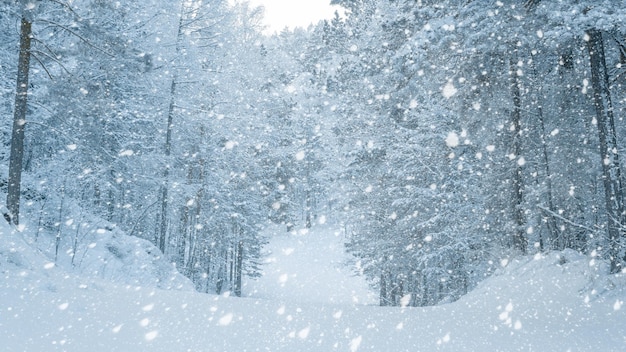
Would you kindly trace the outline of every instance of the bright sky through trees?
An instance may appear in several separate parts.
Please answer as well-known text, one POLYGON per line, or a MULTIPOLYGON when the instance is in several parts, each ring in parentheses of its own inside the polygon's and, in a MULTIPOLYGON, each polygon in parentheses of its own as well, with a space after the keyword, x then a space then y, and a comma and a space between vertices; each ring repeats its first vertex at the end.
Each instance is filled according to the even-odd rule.
POLYGON ((331 18, 339 7, 330 5, 330 0, 251 0, 250 3, 257 6, 261 5, 265 7, 265 23, 268 27, 265 32, 270 33, 278 32, 287 27, 291 28, 300 27, 306 28, 310 24, 325 18, 331 18))

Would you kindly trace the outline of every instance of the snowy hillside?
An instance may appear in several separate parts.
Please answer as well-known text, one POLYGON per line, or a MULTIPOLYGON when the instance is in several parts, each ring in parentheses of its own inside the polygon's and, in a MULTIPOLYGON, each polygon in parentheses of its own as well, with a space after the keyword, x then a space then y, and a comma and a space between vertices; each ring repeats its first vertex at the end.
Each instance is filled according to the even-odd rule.
MULTIPOLYGON (((509 263, 475 290, 456 303, 426 308, 386 308, 349 302, 359 283, 341 284, 356 278, 340 277, 346 272, 329 270, 312 279, 289 285, 311 273, 311 264, 305 260, 321 252, 320 260, 325 261, 342 252, 330 250, 333 244, 323 240, 334 233, 327 228, 313 228, 309 234, 278 237, 269 247, 274 252, 266 277, 246 287, 255 289, 249 295, 258 297, 238 298, 209 295, 188 291, 161 290, 152 285, 120 284, 76 274, 51 265, 49 260, 22 240, 23 236, 2 225, 0 247, 0 334, 4 351, 326 351, 622 351, 626 345, 626 279, 622 276, 605 276, 605 264, 569 251, 527 258, 509 263), (287 274, 283 288, 295 294, 273 296, 283 289, 274 275, 287 274), (315 287, 337 287, 335 292, 315 290, 315 287), (303 260, 288 260, 287 252, 303 260)), ((135 251, 135 245, 119 242, 124 253, 135 251)), ((319 262, 321 266, 336 264, 319 262)))

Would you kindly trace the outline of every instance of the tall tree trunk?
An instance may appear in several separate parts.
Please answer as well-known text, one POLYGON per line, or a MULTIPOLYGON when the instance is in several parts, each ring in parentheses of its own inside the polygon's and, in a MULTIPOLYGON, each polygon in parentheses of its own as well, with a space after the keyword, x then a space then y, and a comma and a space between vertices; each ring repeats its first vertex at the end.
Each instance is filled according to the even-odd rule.
MULTIPOLYGON (((163 173, 163 182, 161 186, 161 222, 159 230, 159 248, 165 255, 167 234, 168 206, 168 195, 170 163, 172 140, 173 118, 175 106, 178 76, 176 68, 173 68, 174 72, 170 87, 170 100, 168 110, 166 137, 164 152, 166 163, 163 173)), ((185 11, 184 1, 181 5, 181 11, 179 21, 176 44, 176 55, 179 56, 181 49, 183 34, 183 27, 185 11)))
POLYGON ((186 269, 186 256, 188 243, 188 239, 191 232, 190 225, 190 205, 186 204, 183 208, 181 212, 181 220, 177 244, 177 254, 176 263, 178 271, 182 273, 183 275, 187 275, 185 271, 186 269))
POLYGON ((610 269, 612 273, 619 272, 623 267, 624 258, 620 258, 620 253, 624 232, 625 219, 621 173, 616 134, 607 67, 605 58, 602 34, 598 29, 587 30, 587 47, 589 51, 593 94, 599 138, 603 185, 605 190, 605 203, 607 219, 608 245, 608 253, 610 260, 610 269))
POLYGON ((27 103, 29 82, 30 54, 32 30, 32 22, 24 16, 21 20, 20 45, 15 103, 10 155, 7 200, 7 207, 15 225, 19 225, 19 217, 22 167, 24 150, 24 130, 26 122, 27 103))
POLYGON ((510 62, 511 88, 513 103, 512 121, 514 130, 513 147, 513 152, 516 159, 512 182, 513 184, 513 190, 512 194, 513 200, 513 214, 515 225, 513 236, 513 246, 524 254, 527 252, 527 240, 524 227, 525 223, 524 207, 523 202, 524 198, 523 191, 523 172, 522 168, 523 164, 520 159, 522 157, 521 152, 521 139, 522 135, 521 124, 521 92, 520 92, 517 63, 513 58, 510 62))
POLYGON ((382 271, 380 276, 380 280, 379 305, 382 306, 388 306, 389 304, 389 300, 387 286, 387 282, 386 271, 382 271))
MULTIPOLYGON (((549 234, 550 243, 553 247, 558 238, 560 237, 556 221, 553 214, 555 214, 556 210, 553 199, 552 180, 552 176, 549 157, 547 149, 547 142, 545 136, 545 126, 543 112, 541 107, 539 107, 538 114, 541 131, 540 130, 541 135, 542 153, 545 171, 546 193, 545 197, 548 203, 548 209, 550 213, 544 215, 549 234)), ((545 244, 543 238, 540 238, 540 250, 545 250, 546 242, 545 244)), ((562 251, 563 248, 556 248, 562 251)))
POLYGON ((558 237, 558 230, 556 220, 553 215, 557 212, 554 203, 552 177, 552 171, 550 165, 550 160, 548 150, 548 143, 546 137, 545 120, 543 110, 543 102, 544 98, 543 85, 540 80, 542 80, 538 73, 535 64, 535 58, 533 55, 531 66, 535 85, 537 85, 537 89, 533 97, 533 103, 537 109, 537 116, 539 120, 539 137, 541 145, 545 176, 545 198, 550 213, 542 212, 541 216, 545 221, 548 231, 547 244, 541 230, 540 232, 539 239, 539 248, 542 252, 547 249, 546 247, 558 237))
POLYGON ((237 250, 235 270, 235 274, 234 293, 237 297, 241 297, 242 293, 242 284, 243 262, 243 252, 244 248, 243 239, 238 242, 237 250))

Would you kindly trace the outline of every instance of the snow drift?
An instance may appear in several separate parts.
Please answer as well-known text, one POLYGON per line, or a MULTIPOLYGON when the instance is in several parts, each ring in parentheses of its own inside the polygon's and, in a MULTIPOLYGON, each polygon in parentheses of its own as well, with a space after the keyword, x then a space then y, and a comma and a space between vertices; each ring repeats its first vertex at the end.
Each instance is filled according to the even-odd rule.
MULTIPOLYGON (((363 305, 324 303, 309 303, 281 298, 236 298, 157 288, 159 280, 141 280, 144 285, 116 284, 107 279, 135 276, 135 271, 124 269, 126 265, 152 262, 150 255, 135 255, 142 246, 128 238, 116 242, 126 259, 109 268, 119 268, 103 280, 84 276, 88 270, 79 275, 51 265, 47 258, 22 240, 22 235, 3 225, 0 229, 0 271, 4 279, 0 282, 0 334, 3 338, 1 350, 10 351, 321 351, 614 351, 622 351, 626 345, 626 309, 623 305, 626 296, 624 275, 607 276, 606 263, 569 251, 527 257, 509 262, 503 261, 503 268, 458 302, 427 308, 385 308, 363 305)), ((92 249, 107 246, 99 243, 92 249)), ((153 269, 142 271, 149 276, 153 269)), ((96 255, 84 259, 90 262, 96 255)))

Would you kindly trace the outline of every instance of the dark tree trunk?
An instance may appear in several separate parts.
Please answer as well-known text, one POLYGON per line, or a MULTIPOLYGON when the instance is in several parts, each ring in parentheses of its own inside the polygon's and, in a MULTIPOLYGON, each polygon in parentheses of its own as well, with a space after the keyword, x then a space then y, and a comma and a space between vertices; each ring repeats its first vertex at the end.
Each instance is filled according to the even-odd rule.
POLYGON ((7 200, 7 207, 10 213, 11 219, 15 225, 19 225, 20 194, 21 192, 21 178, 24 148, 24 130, 26 122, 27 103, 29 82, 30 53, 32 30, 32 23, 26 17, 22 17, 21 23, 20 42, 20 47, 18 63, 17 85, 16 92, 10 155, 7 200))
POLYGON ((539 126, 539 138, 541 145, 545 176, 545 185, 546 189, 545 199, 547 202, 549 213, 543 211, 542 217, 545 222, 549 233, 546 239, 540 232, 539 239, 539 250, 544 251, 551 242, 558 237, 558 230, 556 220, 553 214, 557 213, 554 204, 552 177, 552 172, 550 164, 550 160, 548 150, 548 144, 546 136, 545 120, 543 110, 543 100, 544 98, 543 85, 534 63, 534 56, 531 65, 534 78, 534 84, 538 85, 538 89, 533 98, 533 103, 537 109, 537 115, 539 126), (545 242, 547 238, 548 243, 545 242))
POLYGON ((238 297, 241 297, 242 293, 242 283, 243 261, 243 254, 244 246, 243 241, 239 241, 238 243, 236 259, 235 272, 234 294, 238 297))
MULTIPOLYGON (((170 168, 170 159, 172 143, 173 122, 176 98, 178 79, 177 69, 173 67, 174 73, 170 87, 170 99, 168 109, 166 132, 166 138, 164 152, 166 163, 163 173, 163 182, 161 186, 161 223, 159 231, 159 248, 165 255, 167 237, 168 201, 169 176, 170 168)), ((182 47, 183 31, 185 12, 185 4, 182 3, 177 33, 176 48, 177 57, 181 55, 182 47)))
POLYGON ((623 239, 625 222, 622 183, 616 134, 607 67, 605 58, 602 34, 599 30, 592 29, 586 32, 588 36, 587 47, 589 52, 594 103, 599 137, 603 184, 605 191, 605 203, 607 219, 608 245, 608 253, 610 260, 610 269, 612 273, 619 272, 623 267, 624 258, 620 258, 621 243, 623 239))
POLYGON ((515 60, 511 60, 510 64, 511 76, 511 88, 513 103, 512 121, 514 129, 513 148, 513 152, 516 158, 515 166, 512 183, 513 185, 513 215, 515 226, 513 236, 513 246, 524 254, 527 252, 527 240, 524 227, 525 223, 525 219, 523 202, 524 198, 523 189, 523 171, 522 169, 523 163, 520 162, 521 152, 521 140, 522 136, 521 123, 521 94, 520 90, 516 64, 515 60))
POLYGON ((382 272, 380 276, 380 286, 379 301, 379 305, 382 306, 388 306, 389 304, 388 294, 387 287, 387 281, 386 277, 385 272, 382 272))

